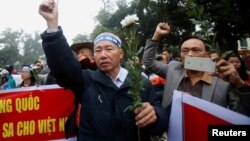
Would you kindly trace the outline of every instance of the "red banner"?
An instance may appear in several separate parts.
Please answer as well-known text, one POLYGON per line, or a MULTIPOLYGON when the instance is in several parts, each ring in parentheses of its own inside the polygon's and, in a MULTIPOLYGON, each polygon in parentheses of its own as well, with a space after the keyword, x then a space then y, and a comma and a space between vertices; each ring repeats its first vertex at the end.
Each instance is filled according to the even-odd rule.
POLYGON ((210 102, 194 97, 184 92, 178 91, 174 91, 172 107, 171 111, 169 127, 168 134, 168 141, 208 141, 211 135, 209 131, 209 126, 214 125, 219 127, 223 127, 224 125, 228 125, 234 127, 233 125, 249 125, 250 123, 250 117, 240 114, 220 106, 210 102))
POLYGON ((49 86, 45 86, 24 88, 20 88, 11 90, 1 91, 0 94, 0 141, 30 141, 34 140, 37 141, 48 140, 63 139, 65 138, 64 129, 64 125, 67 118, 70 113, 73 109, 74 103, 74 96, 70 90, 66 90, 56 85, 49 86))

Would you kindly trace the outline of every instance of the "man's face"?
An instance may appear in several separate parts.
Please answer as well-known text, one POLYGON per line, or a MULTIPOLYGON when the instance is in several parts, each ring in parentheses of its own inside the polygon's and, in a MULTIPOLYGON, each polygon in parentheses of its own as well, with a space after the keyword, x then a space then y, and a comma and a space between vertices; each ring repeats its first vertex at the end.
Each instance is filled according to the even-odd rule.
POLYGON ((123 57, 123 50, 119 48, 109 41, 101 41, 95 45, 94 52, 94 61, 95 61, 98 68, 103 71, 109 74, 110 74, 120 67, 120 61, 123 57))
POLYGON ((196 57, 201 57, 208 58, 209 56, 208 52, 206 51, 204 43, 201 40, 197 39, 188 39, 188 40, 184 42, 181 46, 181 52, 180 50, 181 56, 181 61, 184 62, 185 56, 196 57))
POLYGON ((168 51, 164 51, 162 54, 162 62, 166 64, 169 62, 170 56, 169 52, 168 51))
POLYGON ((43 69, 43 64, 41 62, 37 62, 35 65, 37 69, 38 71, 39 69, 39 71, 43 69))

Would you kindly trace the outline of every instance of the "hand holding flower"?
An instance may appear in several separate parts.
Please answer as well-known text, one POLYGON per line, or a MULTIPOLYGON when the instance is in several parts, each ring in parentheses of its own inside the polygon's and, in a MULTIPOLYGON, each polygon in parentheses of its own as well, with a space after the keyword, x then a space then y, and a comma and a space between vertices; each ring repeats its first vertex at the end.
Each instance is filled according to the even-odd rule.
POLYGON ((142 104, 142 107, 139 107, 134 110, 135 115, 136 113, 135 121, 136 119, 136 124, 139 128, 147 126, 148 124, 155 123, 157 119, 156 113, 153 107, 150 103, 146 102, 142 104))

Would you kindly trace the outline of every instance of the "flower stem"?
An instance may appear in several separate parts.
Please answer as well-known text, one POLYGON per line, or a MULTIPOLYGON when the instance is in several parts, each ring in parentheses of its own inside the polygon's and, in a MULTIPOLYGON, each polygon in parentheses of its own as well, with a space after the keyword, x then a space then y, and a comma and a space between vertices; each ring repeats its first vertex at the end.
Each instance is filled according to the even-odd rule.
POLYGON ((138 134, 138 141, 142 140, 140 138, 140 128, 138 126, 137 130, 138 134))

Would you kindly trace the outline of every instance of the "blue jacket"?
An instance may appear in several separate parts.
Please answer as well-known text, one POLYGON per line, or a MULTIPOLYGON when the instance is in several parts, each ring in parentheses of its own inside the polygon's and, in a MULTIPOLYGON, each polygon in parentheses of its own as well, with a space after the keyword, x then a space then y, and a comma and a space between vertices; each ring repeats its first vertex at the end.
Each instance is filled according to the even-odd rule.
MULTIPOLYGON (((47 58, 47 62, 50 69, 60 86, 71 89, 75 95, 75 99, 81 103, 82 107, 80 113, 80 123, 78 133, 78 140, 89 141, 138 141, 138 136, 137 127, 135 124, 135 115, 131 112, 124 112, 125 108, 132 104, 132 98, 128 94, 130 74, 129 73, 123 85, 119 89, 107 75, 99 70, 94 71, 92 70, 81 70, 80 64, 74 56, 63 34, 61 28, 58 32, 52 33, 46 33, 46 31, 41 34, 43 47, 47 58)), ((150 82, 146 79, 142 77, 144 80, 144 89, 141 93, 142 101, 150 102, 153 105, 157 115, 157 122, 140 129, 141 141, 150 141, 150 135, 159 135, 166 131, 168 124, 167 113, 161 106, 161 104, 154 92, 154 90, 150 82)))

